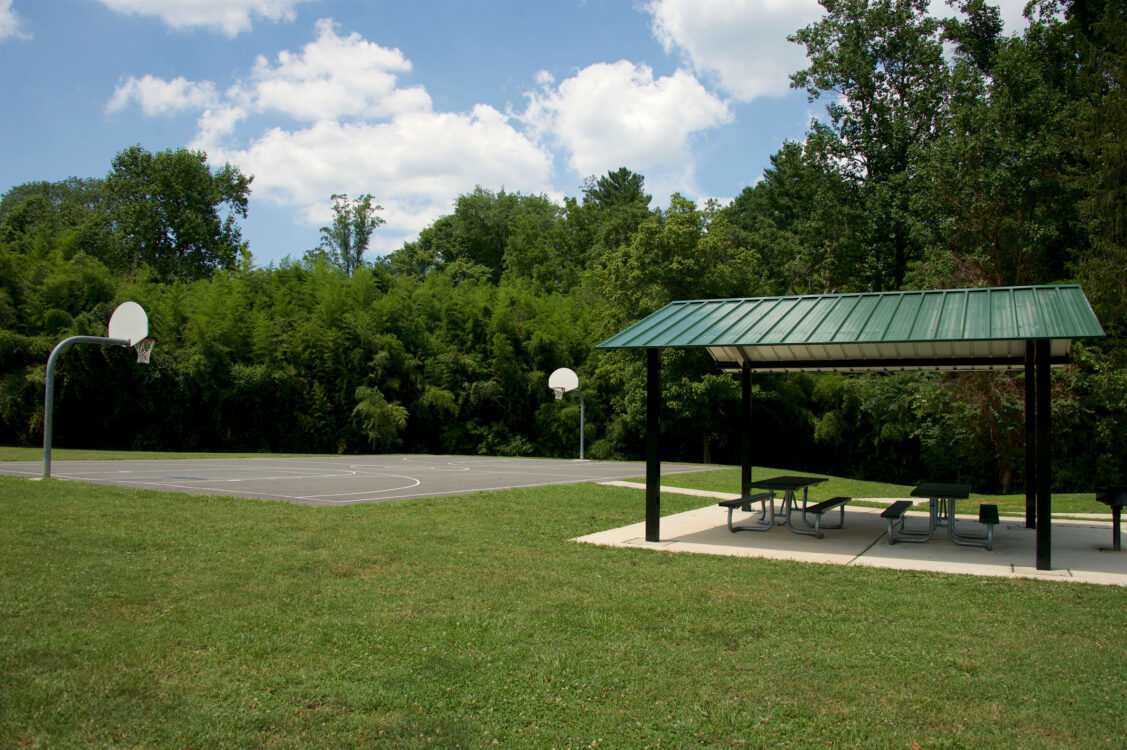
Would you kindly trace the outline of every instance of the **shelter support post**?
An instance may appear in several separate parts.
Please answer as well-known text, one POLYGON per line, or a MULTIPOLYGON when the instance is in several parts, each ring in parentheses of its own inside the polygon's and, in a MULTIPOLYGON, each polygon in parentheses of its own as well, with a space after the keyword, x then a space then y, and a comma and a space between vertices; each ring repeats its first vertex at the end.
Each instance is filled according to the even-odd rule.
POLYGON ((661 398, 661 350, 657 348, 647 349, 647 413, 646 456, 646 510, 645 537, 648 542, 660 542, 660 458, 659 445, 661 398))
POLYGON ((1050 374, 1050 340, 1037 340, 1036 345, 1036 433, 1037 456, 1036 479, 1037 491, 1036 514, 1036 570, 1051 570, 1051 454, 1050 433, 1051 429, 1050 374))
POLYGON ((1036 528, 1037 449, 1036 420, 1036 344, 1031 340, 1026 342, 1025 364, 1024 368, 1025 384, 1025 489, 1026 500, 1025 521, 1027 528, 1036 528))
POLYGON ((745 362, 741 369, 741 409, 740 413, 741 445, 741 497, 746 497, 751 494, 752 466, 752 433, 751 388, 751 369, 749 364, 745 362))

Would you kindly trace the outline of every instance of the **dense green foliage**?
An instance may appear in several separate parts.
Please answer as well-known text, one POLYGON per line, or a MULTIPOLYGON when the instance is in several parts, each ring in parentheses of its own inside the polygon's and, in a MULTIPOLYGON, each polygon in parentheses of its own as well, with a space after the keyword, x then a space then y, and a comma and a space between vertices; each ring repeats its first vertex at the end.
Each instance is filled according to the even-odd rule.
MULTIPOLYGON (((335 196, 335 218, 318 249, 268 268, 255 267, 233 220, 244 213, 251 180, 229 164, 212 171, 203 154, 128 149, 114 159, 108 178, 19 185, 0 201, 0 443, 34 444, 41 437, 44 364, 53 345, 67 334, 101 334, 114 304, 132 298, 147 308, 158 347, 149 368, 128 366, 129 352, 83 347, 70 351, 58 374, 57 444, 190 450, 391 451, 563 456, 577 452, 578 399, 552 400, 545 380, 557 366, 577 370, 586 400, 589 455, 599 458, 637 456, 643 448, 644 373, 636 354, 595 352, 593 345, 672 299, 1069 282, 1081 282, 1109 336, 1075 345, 1074 366, 1054 376, 1054 476, 1059 486, 1080 490, 1098 481, 1127 481, 1127 313, 1122 278, 1127 266, 1124 0, 1033 4, 1030 28, 1020 37, 1002 37, 996 9, 979 0, 959 0, 966 20, 942 22, 926 16, 922 0, 826 0, 825 18, 792 37, 808 50, 810 65, 792 79, 812 97, 832 96, 827 121, 813 123, 805 141, 785 143, 762 180, 724 207, 673 195, 667 208, 652 207, 642 176, 623 168, 586 182, 579 197, 562 200, 477 187, 411 242, 372 265, 361 254, 381 221, 371 196, 335 196)), ((1023 485, 1023 386, 1019 374, 761 377, 755 381, 756 458, 764 463, 907 483, 931 475, 970 481, 981 491, 1017 489, 1023 485)), ((669 458, 736 462, 739 385, 698 352, 664 353, 664 451, 669 458)))

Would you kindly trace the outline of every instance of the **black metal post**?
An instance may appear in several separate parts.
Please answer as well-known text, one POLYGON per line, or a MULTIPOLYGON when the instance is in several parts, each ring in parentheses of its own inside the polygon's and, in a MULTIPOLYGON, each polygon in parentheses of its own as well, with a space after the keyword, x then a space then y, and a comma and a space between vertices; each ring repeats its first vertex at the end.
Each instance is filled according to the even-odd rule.
POLYGON ((1036 528, 1037 449, 1036 428, 1036 392, 1035 341, 1026 341, 1025 369, 1025 476, 1026 511, 1025 516, 1026 528, 1036 528))
POLYGON ((741 496, 745 497, 751 494, 752 466, 752 414, 751 391, 751 372, 750 365, 745 362, 741 369, 741 409, 740 413, 741 445, 741 496))
POLYGON ((1051 570, 1051 451, 1050 434, 1051 430, 1050 369, 1050 341, 1039 339, 1036 343, 1036 377, 1037 383, 1036 394, 1037 492, 1036 523, 1036 570, 1051 570))
POLYGON ((659 445, 661 398, 661 349, 647 349, 647 376, 646 495, 646 510, 645 537, 648 542, 660 542, 660 462, 659 445))
POLYGON ((1113 529, 1113 542, 1112 551, 1121 551, 1121 531, 1120 527, 1122 506, 1114 505, 1112 507, 1113 529))

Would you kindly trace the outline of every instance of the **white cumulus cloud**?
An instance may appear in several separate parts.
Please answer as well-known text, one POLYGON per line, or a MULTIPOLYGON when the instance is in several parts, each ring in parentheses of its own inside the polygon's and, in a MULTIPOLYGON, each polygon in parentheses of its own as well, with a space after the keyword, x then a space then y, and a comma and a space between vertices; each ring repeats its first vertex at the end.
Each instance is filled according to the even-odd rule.
POLYGON ((429 110, 431 106, 430 98, 422 87, 398 88, 397 75, 411 71, 411 64, 398 49, 389 49, 367 41, 355 32, 343 37, 337 35, 331 19, 322 19, 316 23, 316 39, 305 46, 299 55, 289 51, 279 52, 275 64, 260 56, 256 61, 250 79, 239 94, 255 110, 281 112, 306 122, 345 117, 382 118, 399 112, 429 110))
POLYGON ((195 112, 197 117, 196 135, 189 148, 206 151, 212 163, 230 162, 254 177, 252 199, 292 209, 298 222, 314 228, 330 222, 332 193, 370 194, 385 208, 380 214, 387 222, 373 238, 373 250, 390 251, 452 208, 457 196, 479 185, 529 193, 551 193, 553 153, 521 129, 519 120, 481 103, 468 112, 436 112, 424 87, 400 84, 399 77, 411 73, 411 63, 400 51, 369 42, 356 33, 339 34, 330 18, 316 22, 313 40, 297 51, 285 50, 271 58, 257 57, 250 70, 222 91, 211 81, 165 80, 149 75, 122 80, 105 107, 112 114, 136 105, 148 117, 195 112))
MULTIPOLYGON (((373 251, 391 250, 452 209, 457 197, 479 185, 492 189, 556 195, 553 183, 556 154, 581 178, 626 166, 645 175, 652 193, 693 192, 694 139, 733 120, 728 103, 710 91, 687 69, 656 77, 651 68, 626 61, 591 65, 558 82, 545 72, 535 76, 537 89, 529 94, 524 112, 516 113, 480 103, 467 112, 437 112, 425 87, 405 81, 413 67, 401 50, 383 47, 355 33, 342 33, 329 18, 316 22, 312 40, 300 48, 254 59, 245 73, 221 87, 210 81, 165 80, 149 75, 123 80, 105 107, 111 114, 136 105, 147 117, 193 112, 197 118, 196 136, 188 147, 205 151, 212 163, 230 162, 254 177, 252 200, 290 209, 298 222, 314 229, 331 221, 331 194, 373 194, 387 222, 373 238, 373 251)), ((268 255, 278 248, 253 248, 268 255)))
POLYGON ((182 77, 168 81, 149 75, 138 78, 130 76, 119 84, 105 108, 107 113, 115 113, 136 102, 144 114, 151 117, 173 115, 188 111, 197 111, 213 105, 219 99, 213 83, 206 81, 198 83, 189 81, 182 77))
POLYGON ((294 9, 298 4, 309 0, 100 0, 108 7, 116 12, 133 15, 154 16, 171 28, 179 30, 201 27, 207 28, 233 38, 239 34, 252 28, 252 20, 256 17, 275 22, 282 21, 293 21, 296 16, 294 9))
POLYGON ((0 41, 10 38, 31 39, 30 34, 22 30, 23 20, 12 8, 12 0, 0 0, 0 41))
POLYGON ((379 123, 324 121, 294 131, 275 127, 243 147, 206 149, 215 162, 230 161, 255 177, 255 196, 296 209, 300 219, 311 227, 327 223, 330 218, 328 197, 333 193, 371 193, 382 206, 387 225, 372 242, 390 250, 443 214, 451 212, 455 198, 479 184, 532 192, 546 191, 551 175, 551 156, 514 128, 501 112, 480 104, 469 114, 421 112, 406 113, 379 123))
MULTIPOLYGON (((1028 26, 1028 21, 1023 14, 1028 0, 989 0, 991 4, 998 7, 1001 19, 1004 23, 1003 34, 1010 35, 1021 35, 1028 26)), ((929 14, 936 17, 941 18, 964 15, 952 8, 943 0, 931 0, 929 7, 929 14)))
MULTIPOLYGON (((642 8, 652 17, 651 30, 668 53, 679 52, 698 74, 714 79, 723 90, 742 101, 785 94, 789 88, 789 75, 807 66, 805 51, 800 45, 787 41, 787 36, 822 17, 825 9, 815 0, 652 0, 642 8)), ((996 0, 1007 34, 1020 34, 1029 24, 1022 14, 1027 0, 996 0)), ((928 12, 935 17, 951 17, 957 13, 942 0, 932 0, 928 12)))
POLYGON ((786 36, 821 17, 823 10, 816 0, 654 0, 643 8, 652 16, 652 32, 668 52, 680 51, 698 74, 715 77, 721 88, 741 100, 748 101, 758 97, 784 95, 789 90, 789 75, 805 66, 805 52, 799 45, 787 41, 786 36))
POLYGON ((689 72, 680 70, 670 76, 655 78, 650 67, 623 60, 612 64, 601 63, 588 66, 557 85, 547 76, 538 77, 541 89, 528 94, 529 100, 523 119, 532 132, 563 147, 567 151, 569 167, 583 177, 625 166, 659 182, 663 176, 692 181, 691 143, 694 135, 730 121, 732 116, 727 104, 709 91, 689 72))

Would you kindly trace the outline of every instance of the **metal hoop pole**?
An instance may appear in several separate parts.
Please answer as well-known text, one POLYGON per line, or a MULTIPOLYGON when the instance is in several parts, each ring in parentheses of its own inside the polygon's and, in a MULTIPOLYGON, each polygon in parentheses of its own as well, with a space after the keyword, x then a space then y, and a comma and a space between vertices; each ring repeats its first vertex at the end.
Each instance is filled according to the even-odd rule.
POLYGON ((43 478, 51 478, 51 455, 53 435, 54 384, 55 371, 58 360, 62 353, 72 345, 81 343, 88 344, 129 346, 129 340, 89 336, 72 336, 57 344, 50 354, 46 371, 44 425, 43 478))
POLYGON ((580 433, 580 454, 579 459, 584 461, 584 435, 585 413, 585 403, 581 392, 577 389, 574 390, 579 396, 581 404, 580 433))

